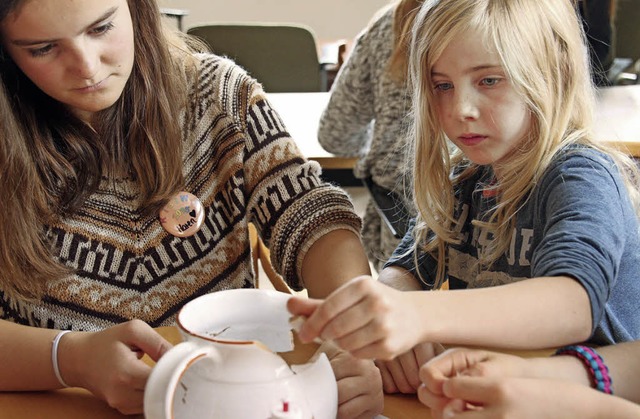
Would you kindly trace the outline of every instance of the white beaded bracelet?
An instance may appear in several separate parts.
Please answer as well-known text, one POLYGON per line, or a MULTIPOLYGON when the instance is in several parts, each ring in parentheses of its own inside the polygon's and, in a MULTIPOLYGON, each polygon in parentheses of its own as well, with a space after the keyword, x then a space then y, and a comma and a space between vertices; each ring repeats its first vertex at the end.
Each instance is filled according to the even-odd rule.
POLYGON ((58 333, 55 337, 53 341, 52 350, 51 354, 52 358, 53 369, 56 376, 60 384, 65 387, 69 387, 63 379, 60 373, 58 362, 58 347, 61 337, 71 331, 67 330, 63 330, 58 333))

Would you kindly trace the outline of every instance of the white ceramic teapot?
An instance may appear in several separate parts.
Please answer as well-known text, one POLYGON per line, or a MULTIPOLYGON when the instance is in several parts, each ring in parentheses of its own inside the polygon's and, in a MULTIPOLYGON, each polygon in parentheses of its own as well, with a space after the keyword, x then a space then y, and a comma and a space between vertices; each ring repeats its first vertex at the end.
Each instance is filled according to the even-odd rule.
POLYGON ((177 315, 178 326, 184 340, 162 356, 153 369, 146 386, 144 398, 144 412, 147 419, 249 418, 254 419, 335 419, 337 412, 337 384, 327 357, 322 353, 313 363, 289 366, 276 352, 286 352, 294 349, 286 302, 290 296, 276 291, 253 289, 239 289, 218 292, 199 297, 186 304, 177 315))

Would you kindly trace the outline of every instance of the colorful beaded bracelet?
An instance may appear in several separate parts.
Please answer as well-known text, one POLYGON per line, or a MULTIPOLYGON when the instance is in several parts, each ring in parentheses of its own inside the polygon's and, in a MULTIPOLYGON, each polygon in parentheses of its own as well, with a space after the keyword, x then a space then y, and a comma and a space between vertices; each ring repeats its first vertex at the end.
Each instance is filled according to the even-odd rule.
POLYGON ((598 390, 608 394, 613 394, 612 384, 612 380, 609 374, 609 371, 602 358, 593 348, 581 345, 571 345, 558 349, 554 355, 571 355, 580 359, 587 368, 594 387, 598 390))

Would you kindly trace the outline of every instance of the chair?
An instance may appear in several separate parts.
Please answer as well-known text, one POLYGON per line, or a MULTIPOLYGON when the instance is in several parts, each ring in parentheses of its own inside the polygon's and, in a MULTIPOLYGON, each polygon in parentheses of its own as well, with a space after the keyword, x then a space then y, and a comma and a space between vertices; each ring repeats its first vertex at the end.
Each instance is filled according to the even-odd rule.
POLYGON ((234 24, 212 23, 191 27, 186 32, 203 40, 214 53, 231 58, 261 83, 267 92, 314 92, 326 90, 326 78, 319 60, 315 38, 311 30, 305 26, 289 24, 243 23, 234 24))
POLYGON ((612 73, 613 84, 619 85, 640 83, 640 23, 640 3, 636 0, 616 1, 615 24, 615 54, 614 65, 617 63, 619 68, 612 73))
POLYGON ((256 228, 254 224, 250 223, 249 226, 249 234, 253 266, 256 277, 256 288, 261 288, 261 283, 262 279, 259 274, 260 271, 257 265, 260 263, 263 271, 266 275, 268 280, 273 288, 278 291, 289 294, 294 294, 294 292, 280 275, 276 272, 271 263, 269 250, 259 236, 256 228))

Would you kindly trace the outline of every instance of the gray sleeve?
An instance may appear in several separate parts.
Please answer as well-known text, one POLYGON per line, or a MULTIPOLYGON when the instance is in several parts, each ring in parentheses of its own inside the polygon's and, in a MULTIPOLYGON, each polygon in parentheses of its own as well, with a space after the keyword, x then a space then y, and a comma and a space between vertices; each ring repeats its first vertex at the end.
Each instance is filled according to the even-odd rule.
MULTIPOLYGON (((588 158, 583 154, 569 155, 565 161, 549 170, 541 180, 539 191, 539 204, 535 210, 540 212, 544 225, 534 226, 535 230, 541 232, 542 238, 533 255, 531 273, 533 277, 566 275, 575 278, 586 290, 590 299, 594 332, 602 318, 606 304, 616 280, 621 259, 625 246, 626 232, 630 227, 628 195, 617 170, 611 161, 593 152, 588 158)), ((636 229, 638 223, 631 220, 636 229)))
POLYGON ((373 76, 371 72, 371 65, 372 53, 369 48, 368 33, 364 32, 357 40, 349 57, 342 67, 332 87, 329 102, 321 117, 319 126, 318 137, 319 142, 324 149, 339 156, 360 156, 365 154, 371 135, 371 124, 374 119, 373 76))
POLYGON ((384 268, 391 266, 395 266, 400 267, 410 272, 418 281, 424 290, 430 290, 434 288, 437 269, 437 261, 429 254, 421 252, 418 257, 418 266, 416 266, 415 259, 415 241, 413 233, 415 225, 415 219, 412 219, 409 223, 407 232, 390 258, 384 265, 384 268))

